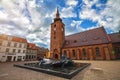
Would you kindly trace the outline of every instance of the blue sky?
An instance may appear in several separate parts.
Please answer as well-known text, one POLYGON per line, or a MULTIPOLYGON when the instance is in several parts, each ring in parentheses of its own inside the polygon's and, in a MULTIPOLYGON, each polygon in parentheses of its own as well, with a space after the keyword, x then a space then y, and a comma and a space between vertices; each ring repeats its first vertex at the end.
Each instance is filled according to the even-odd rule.
POLYGON ((84 31, 88 30, 102 26, 105 28, 108 34, 116 32, 118 32, 118 30, 120 30, 120 6, 120 0, 0 0, 0 32, 1 34, 5 34, 22 37, 26 38, 28 41, 36 44, 42 47, 44 47, 49 48, 50 42, 50 26, 53 21, 54 17, 55 19, 56 8, 59 7, 59 9, 60 15, 65 25, 65 34, 68 35, 84 31))

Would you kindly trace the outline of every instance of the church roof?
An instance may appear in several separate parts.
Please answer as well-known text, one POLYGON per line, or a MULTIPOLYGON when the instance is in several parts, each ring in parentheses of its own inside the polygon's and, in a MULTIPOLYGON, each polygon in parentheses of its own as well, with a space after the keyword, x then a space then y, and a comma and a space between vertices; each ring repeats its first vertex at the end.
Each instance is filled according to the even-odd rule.
POLYGON ((92 45, 98 44, 109 43, 111 40, 109 36, 107 34, 104 28, 105 27, 100 27, 95 29, 94 29, 82 32, 71 35, 65 37, 65 41, 64 48, 71 47, 83 46, 92 45))
POLYGON ((109 34, 109 36, 111 39, 112 43, 115 43, 120 42, 120 34, 118 33, 112 33, 114 34, 109 34))

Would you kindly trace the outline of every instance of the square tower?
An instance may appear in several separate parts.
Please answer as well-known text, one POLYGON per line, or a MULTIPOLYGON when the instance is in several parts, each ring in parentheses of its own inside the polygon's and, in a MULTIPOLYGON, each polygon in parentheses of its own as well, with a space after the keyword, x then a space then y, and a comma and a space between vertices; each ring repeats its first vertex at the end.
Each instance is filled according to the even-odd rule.
POLYGON ((54 21, 51 25, 51 35, 50 48, 51 58, 53 58, 60 59, 61 55, 62 50, 61 52, 61 50, 63 46, 65 40, 65 36, 64 25, 65 27, 64 23, 63 23, 61 18, 60 17, 59 11, 57 7, 56 18, 54 18, 54 21))

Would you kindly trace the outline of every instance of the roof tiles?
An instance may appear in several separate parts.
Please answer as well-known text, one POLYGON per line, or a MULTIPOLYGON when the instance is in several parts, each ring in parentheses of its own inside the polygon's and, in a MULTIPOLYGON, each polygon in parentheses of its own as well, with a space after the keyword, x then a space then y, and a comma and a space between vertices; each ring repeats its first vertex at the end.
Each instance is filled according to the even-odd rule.
POLYGON ((65 41, 64 48, 70 47, 74 47, 81 46, 90 45, 99 44, 106 43, 110 42, 110 39, 108 39, 108 36, 104 28, 102 27, 100 27, 98 28, 86 31, 71 35, 65 37, 65 41))
POLYGON ((111 39, 112 43, 115 43, 120 42, 120 34, 118 33, 112 33, 114 34, 109 34, 109 36, 111 39))

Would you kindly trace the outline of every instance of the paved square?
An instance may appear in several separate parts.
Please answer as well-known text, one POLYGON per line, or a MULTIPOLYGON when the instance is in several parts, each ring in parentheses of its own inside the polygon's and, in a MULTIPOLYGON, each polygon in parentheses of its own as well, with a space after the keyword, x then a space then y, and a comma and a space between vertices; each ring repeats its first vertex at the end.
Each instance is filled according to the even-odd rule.
MULTIPOLYGON (((83 70, 76 75, 76 76, 71 79, 72 80, 120 80, 120 61, 88 61, 80 60, 76 60, 76 62, 81 62, 85 63, 83 62, 91 63, 91 66, 90 66, 84 70, 83 70)), ((47 74, 43 73, 30 70, 16 67, 13 66, 13 64, 17 64, 26 63, 24 62, 7 62, 5 63, 0 63, 0 80, 69 80, 64 78, 63 78, 55 76, 54 76, 47 74)))

